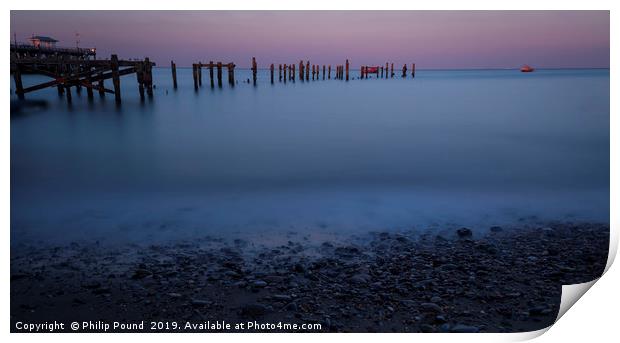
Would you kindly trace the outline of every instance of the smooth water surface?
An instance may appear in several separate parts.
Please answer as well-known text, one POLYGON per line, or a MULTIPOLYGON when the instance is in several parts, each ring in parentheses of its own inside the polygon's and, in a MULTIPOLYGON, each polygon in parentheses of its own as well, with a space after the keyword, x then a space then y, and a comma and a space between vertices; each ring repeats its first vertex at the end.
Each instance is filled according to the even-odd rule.
MULTIPOLYGON (((154 69, 155 96, 141 104, 134 75, 121 78, 123 104, 117 108, 111 95, 88 102, 85 89, 70 105, 52 88, 26 95, 28 99, 44 99, 50 102, 47 110, 29 110, 11 117, 11 237, 13 242, 32 241, 56 242, 85 239, 138 242, 213 234, 295 231, 311 232, 440 227, 452 224, 486 229, 488 225, 517 223, 520 218, 609 221, 609 70, 539 70, 528 75, 514 70, 418 71, 415 79, 334 80, 269 84, 268 71, 260 71, 258 86, 245 83, 250 74, 247 70, 236 71, 238 84, 232 89, 224 80, 223 88, 209 88, 208 72, 203 72, 203 84, 198 93, 194 93, 190 69, 178 68, 179 89, 173 90, 169 68, 154 69)), ((45 77, 25 76, 25 86, 45 77)))

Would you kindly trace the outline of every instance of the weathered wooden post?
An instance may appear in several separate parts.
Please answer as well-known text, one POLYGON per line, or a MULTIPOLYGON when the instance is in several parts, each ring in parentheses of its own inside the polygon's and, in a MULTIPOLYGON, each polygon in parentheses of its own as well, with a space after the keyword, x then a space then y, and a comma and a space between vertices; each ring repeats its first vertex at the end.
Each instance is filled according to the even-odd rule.
MULTIPOLYGON (((67 102, 70 103, 72 102, 72 96, 70 86, 66 85, 65 85, 65 90, 67 102)), ((121 102, 119 101, 121 100, 117 100, 117 103, 121 102)))
POLYGON ((407 66, 408 65, 404 64, 402 70, 402 78, 406 78, 407 70, 407 66))
POLYGON ((198 79, 197 70, 197 66, 194 62, 194 64, 192 64, 192 73, 194 85, 194 90, 197 91, 198 89, 198 79))
MULTIPOLYGON (((64 89, 62 86, 62 84, 58 83, 57 86, 58 96, 62 96, 64 93, 64 89)), ((57 76, 61 77, 62 75, 62 70, 60 64, 57 64, 55 68, 56 74, 57 76)), ((60 58, 62 58, 61 56, 60 58)))
POLYGON ((299 69, 299 77, 300 81, 303 81, 304 79, 304 67, 303 60, 300 60, 299 69))
POLYGON ((270 70, 271 84, 275 83, 274 82, 274 65, 273 62, 270 66, 270 70))
POLYGON ((198 86, 201 87, 202 85, 202 64, 199 60, 197 67, 198 81, 198 86))
POLYGON ((87 85, 86 90, 88 99, 91 100, 93 99, 93 93, 92 74, 92 68, 90 67, 88 67, 88 74, 86 79, 87 85))
MULTIPOLYGON (((82 88, 80 83, 78 81, 76 84, 76 92, 79 96, 81 93, 81 88, 82 88)), ((77 65, 75 68, 75 74, 80 74, 82 71, 80 65, 77 65)), ((78 79, 79 81, 79 78, 78 79)))
POLYGON ((293 64, 291 64, 291 72, 290 76, 292 81, 295 82, 296 74, 296 66, 293 62, 293 64))
POLYGON ((144 79, 146 87, 146 91, 150 99, 153 97, 153 92, 152 71, 152 64, 147 56, 144 61, 144 79))
POLYGON ((173 60, 172 62, 171 60, 171 67, 173 83, 173 88, 176 89, 177 89, 177 82, 176 69, 176 65, 173 60))
POLYGON ((222 88, 222 62, 217 62, 217 77, 218 87, 222 88))
POLYGON ((394 73, 394 63, 391 63, 390 76, 392 78, 393 78, 395 74, 394 73))
POLYGON ((307 61, 306 66, 306 81, 309 81, 310 65, 309 61, 307 61))
POLYGON ((328 65, 328 79, 331 79, 331 65, 328 65))
POLYGON ((283 77, 284 83, 287 83, 287 66, 285 63, 283 66, 283 77))
POLYGON ((346 81, 349 81, 349 61, 350 60, 346 59, 346 81))
POLYGON ((412 78, 415 78, 415 63, 413 63, 412 66, 412 78))
POLYGON ((312 80, 316 79, 315 78, 315 65, 312 65, 312 80))
MULTIPOLYGON (((115 98, 116 103, 120 103, 121 101, 121 94, 119 68, 118 58, 116 54, 112 54, 114 55, 111 55, 111 64, 110 62, 112 73, 112 79, 114 88, 115 98)), ((71 89, 67 88, 67 93, 69 93, 71 89)), ((68 94, 68 98, 70 101, 70 94, 68 94)))
POLYGON ((278 69, 279 82, 282 82, 282 64, 279 64, 278 69))
POLYGON ((234 71, 235 67, 234 63, 230 63, 227 65, 228 75, 228 79, 229 83, 233 88, 235 85, 235 80, 234 71))
POLYGON ((136 71, 136 75, 138 86, 139 93, 141 101, 142 99, 143 101, 145 97, 144 94, 144 70, 145 68, 144 63, 140 63, 135 66, 136 71))
POLYGON ((211 88, 214 88, 214 62, 212 61, 209 62, 209 66, 210 84, 211 88))
POLYGON ((384 70, 382 65, 380 68, 381 78, 383 78, 383 74, 384 70))
POLYGON ((385 70, 385 76, 386 80, 388 78, 389 70, 389 65, 386 61, 385 70))
POLYGON ((99 74, 98 72, 98 77, 99 81, 98 82, 98 92, 101 98, 105 97, 105 87, 104 83, 103 74, 101 71, 99 74))
POLYGON ((252 68, 253 80, 253 84, 256 85, 257 77, 257 65, 255 57, 252 57, 252 68))
POLYGON ((15 66, 13 73, 13 76, 16 88, 16 92, 17 98, 21 100, 25 99, 21 74, 21 67, 19 63, 16 63, 15 66))

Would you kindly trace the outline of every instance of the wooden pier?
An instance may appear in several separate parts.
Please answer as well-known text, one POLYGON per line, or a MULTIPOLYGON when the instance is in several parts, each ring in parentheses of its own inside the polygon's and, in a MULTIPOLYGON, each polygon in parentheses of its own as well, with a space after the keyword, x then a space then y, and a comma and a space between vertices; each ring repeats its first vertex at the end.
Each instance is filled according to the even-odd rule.
MULTIPOLYGON (((79 94, 84 86, 90 100, 95 90, 103 97, 106 93, 114 94, 117 103, 121 103, 121 76, 132 74, 136 74, 140 99, 153 96, 153 81, 152 68, 156 65, 147 58, 143 60, 121 60, 115 55, 111 55, 109 59, 96 59, 96 49, 35 49, 31 47, 13 44, 11 48, 11 70, 16 88, 16 93, 19 99, 24 99, 25 94, 50 87, 56 87, 60 96, 65 96, 68 102, 72 101, 72 87, 79 94), (40 74, 52 78, 52 80, 25 87, 21 78, 24 73, 40 74), (112 79, 112 88, 106 88, 104 81, 112 79)), ((277 64, 277 80, 284 83, 295 82, 296 78, 301 81, 309 82, 312 75, 312 81, 332 80, 332 65, 311 64, 309 60, 300 60, 299 63, 277 64)), ((207 63, 192 63, 192 75, 195 92, 202 86, 202 68, 208 68, 211 89, 215 87, 216 79, 218 87, 222 87, 223 68, 227 69, 229 86, 235 87, 235 64, 231 62, 227 63, 211 61, 207 63)), ((385 66, 360 66, 360 79, 368 79, 370 74, 375 74, 376 78, 394 78, 394 63, 385 62, 385 66)), ((347 58, 343 64, 334 64, 334 80, 350 81, 350 62, 347 58)), ((258 62, 254 56, 251 60, 252 83, 256 87, 258 76, 258 62)), ((176 63, 170 61, 173 89, 178 89, 176 63)), ((276 82, 276 65, 273 63, 268 66, 271 85, 276 82)), ((408 67, 406 63, 402 68, 402 79, 407 77, 408 67)), ((411 63, 411 77, 415 78, 415 63, 411 63)))
POLYGON ((125 75, 136 74, 138 82, 138 88, 141 98, 144 99, 144 90, 150 98, 153 94, 152 66, 156 65, 147 58, 141 61, 119 60, 117 55, 111 55, 110 59, 100 60, 67 54, 56 51, 55 53, 26 55, 17 51, 12 51, 11 58, 11 72, 15 81, 16 93, 19 99, 25 99, 25 94, 50 87, 56 87, 60 96, 65 95, 68 102, 72 101, 71 88, 75 88, 77 93, 81 92, 82 87, 86 88, 89 100, 93 98, 93 91, 97 90, 102 97, 105 93, 114 94, 117 103, 121 103, 121 92, 120 77, 125 75), (49 81, 26 87, 23 84, 22 77, 24 73, 44 75, 54 79, 49 81), (112 79, 113 90, 106 88, 103 82, 108 79, 112 79))

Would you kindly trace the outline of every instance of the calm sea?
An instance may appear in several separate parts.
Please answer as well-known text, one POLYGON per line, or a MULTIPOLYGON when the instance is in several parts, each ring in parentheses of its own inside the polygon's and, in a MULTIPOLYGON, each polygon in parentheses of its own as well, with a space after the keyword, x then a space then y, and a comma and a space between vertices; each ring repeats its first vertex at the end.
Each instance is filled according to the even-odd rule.
MULTIPOLYGON (((205 234, 301 232, 345 232, 383 229, 440 228, 456 225, 486 230, 489 225, 514 225, 535 220, 609 221, 610 85, 609 70, 540 70, 527 74, 512 70, 418 71, 415 79, 334 80, 269 84, 268 71, 260 71, 257 87, 243 82, 251 76, 248 70, 237 70, 237 84, 233 89, 224 81, 223 88, 210 89, 207 72, 203 72, 203 87, 195 94, 190 69, 178 68, 179 90, 173 90, 169 68, 154 69, 155 97, 141 104, 134 75, 121 78, 123 105, 117 108, 111 95, 88 102, 85 89, 70 105, 52 88, 26 95, 28 99, 48 100, 48 109, 27 111, 11 116, 11 242, 62 242, 85 239, 131 242, 190 238, 205 234)), ((26 86, 45 78, 25 75, 26 86)))

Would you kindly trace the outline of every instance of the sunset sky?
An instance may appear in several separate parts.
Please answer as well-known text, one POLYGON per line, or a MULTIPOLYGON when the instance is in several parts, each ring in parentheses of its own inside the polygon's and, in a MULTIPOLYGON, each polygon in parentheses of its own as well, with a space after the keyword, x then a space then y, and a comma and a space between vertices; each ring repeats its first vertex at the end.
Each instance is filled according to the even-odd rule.
POLYGON ((248 67, 252 56, 256 57, 260 68, 272 63, 292 63, 308 59, 317 64, 337 64, 349 57, 354 67, 364 64, 403 63, 415 63, 419 69, 440 68, 513 68, 528 64, 538 67, 609 67, 610 25, 608 11, 543 11, 521 12, 499 11, 337 11, 333 12, 317 11, 223 11, 188 11, 182 12, 156 11, 11 11, 11 40, 26 41, 32 34, 50 36, 59 40, 58 46, 76 46, 76 32, 78 32, 81 47, 97 47, 98 57, 105 58, 114 52, 123 59, 149 57, 160 65, 168 65, 172 59, 179 65, 186 66, 198 61, 212 61, 235 62, 240 68, 248 67))

